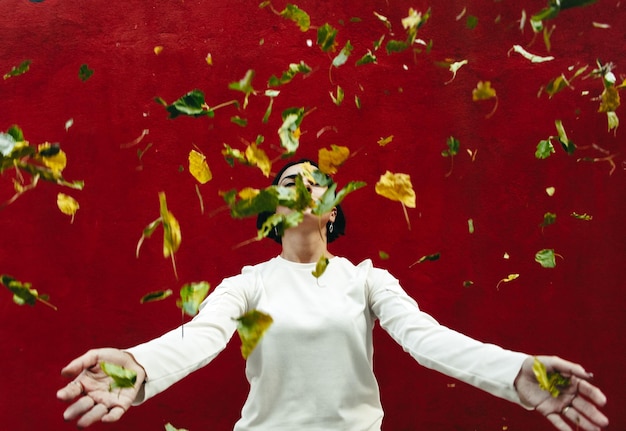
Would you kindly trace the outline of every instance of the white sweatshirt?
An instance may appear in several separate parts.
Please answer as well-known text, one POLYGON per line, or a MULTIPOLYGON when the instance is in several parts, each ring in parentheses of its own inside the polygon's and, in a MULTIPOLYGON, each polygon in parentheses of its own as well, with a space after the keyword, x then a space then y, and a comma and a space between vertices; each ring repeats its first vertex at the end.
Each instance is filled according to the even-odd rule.
POLYGON ((373 371, 372 329, 376 320, 419 363, 482 389, 496 396, 521 404, 513 383, 527 355, 476 341, 440 325, 429 315, 420 311, 415 301, 408 296, 389 272, 374 267, 369 259, 356 266, 343 257, 333 257, 324 274, 317 280, 312 274, 316 263, 300 264, 277 257, 261 264, 244 267, 241 274, 225 279, 205 300, 198 315, 185 325, 183 338, 179 329, 128 350, 147 371, 147 382, 135 403, 141 403, 208 363, 222 351, 236 330, 235 319, 253 308, 270 314, 274 322, 247 360, 246 375, 251 387, 240 420, 235 424, 234 431, 330 431, 380 431, 383 416, 378 387, 373 371))

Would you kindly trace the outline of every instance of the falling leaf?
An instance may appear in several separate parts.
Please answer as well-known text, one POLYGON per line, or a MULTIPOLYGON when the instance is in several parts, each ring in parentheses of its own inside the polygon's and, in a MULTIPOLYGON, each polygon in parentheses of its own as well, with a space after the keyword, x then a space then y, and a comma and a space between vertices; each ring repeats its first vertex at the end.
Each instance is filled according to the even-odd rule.
POLYGON ((557 130, 558 135, 558 139, 563 149, 570 155, 574 153, 576 149, 576 146, 573 141, 570 140, 567 135, 564 127, 561 120, 557 119, 555 122, 555 126, 557 130))
POLYGON ((79 79, 84 82, 93 76, 94 70, 89 68, 90 67, 86 64, 82 64, 79 69, 79 79))
POLYGON ((514 52, 518 53, 528 60, 532 62, 533 63, 538 63, 550 61, 554 60, 554 56, 548 56, 544 57, 532 54, 527 51, 522 47, 519 45, 514 45, 512 49, 514 52))
POLYGON ((475 231, 474 226, 474 222, 471 218, 467 220, 468 226, 468 230, 469 234, 473 234, 475 231))
POLYGON ((153 49, 155 55, 157 55, 157 56, 163 51, 164 47, 162 46, 155 46, 153 49))
POLYGON ((373 64, 377 63, 377 57, 368 49, 367 53, 365 54, 358 60, 355 63, 356 66, 360 66, 368 64, 373 64))
POLYGON ((348 147, 335 145, 331 145, 331 149, 321 148, 318 153, 319 170, 327 174, 332 175, 336 173, 338 169, 350 156, 350 151, 348 147))
POLYGON ((383 147, 392 142, 394 137, 394 135, 390 135, 390 136, 384 138, 380 138, 377 142, 379 146, 383 147))
POLYGON ((195 88, 194 90, 190 91, 169 105, 159 99, 156 100, 165 106, 169 114, 169 119, 174 119, 180 115, 184 115, 196 117, 205 116, 214 117, 214 111, 210 110, 205 101, 205 97, 203 92, 195 88))
POLYGON ((326 270, 327 267, 330 261, 326 256, 322 255, 317 262, 315 268, 312 272, 312 275, 316 278, 317 278, 321 277, 326 270))
POLYGON ((420 264, 427 261, 435 261, 440 259, 440 253, 436 253, 432 254, 424 255, 416 261, 412 263, 412 264, 408 266, 411 267, 417 264, 420 264))
POLYGON ((334 104, 338 106, 343 102, 344 96, 344 92, 343 88, 338 85, 337 88, 337 92, 336 97, 332 92, 329 92, 330 96, 333 101, 334 104))
POLYGON ((535 153, 535 157, 538 159, 544 159, 548 158, 552 154, 556 152, 553 145, 549 139, 545 140, 541 140, 538 144, 535 153))
POLYGON ((73 118, 69 118, 65 123, 65 128, 66 132, 72 127, 74 122, 73 118))
POLYGON ((456 77, 456 75, 459 69, 470 62, 466 59, 461 61, 450 63, 449 67, 448 67, 452 75, 451 79, 445 82, 445 84, 447 84, 453 81, 456 77))
POLYGON ((458 154, 460 146, 460 141, 453 136, 449 136, 446 141, 447 149, 441 152, 443 157, 450 157, 450 170, 446 174, 446 178, 452 174, 454 156, 458 154))
POLYGON ((299 146, 299 140, 301 132, 300 125, 304 116, 304 108, 292 108, 282 112, 283 123, 278 130, 278 134, 281 142, 281 146, 285 149, 286 155, 290 155, 296 152, 299 146))
POLYGON ((386 252, 382 250, 380 250, 379 253, 379 257, 383 260, 388 260, 390 257, 390 255, 386 252))
POLYGON ((38 146, 38 154, 41 158, 42 163, 51 170, 54 177, 60 177, 67 164, 67 155, 61 150, 57 144, 51 144, 47 142, 38 146))
POLYGON ((167 423, 166 425, 165 423, 165 431, 189 431, 186 429, 182 428, 178 428, 174 427, 171 423, 167 423))
POLYGON ((56 311, 57 307, 48 302, 49 296, 44 294, 39 294, 37 290, 31 288, 32 284, 27 282, 21 282, 8 275, 4 274, 0 276, 0 282, 8 288, 13 294, 13 302, 16 304, 21 306, 26 304, 32 306, 38 301, 51 308, 56 311))
POLYGON ((556 221, 557 216, 555 213, 547 212, 545 212, 543 220, 542 222, 539 226, 543 228, 553 224, 557 222, 556 221))
POLYGON ((206 63, 210 66, 214 65, 213 64, 213 61, 212 54, 210 53, 208 53, 205 58, 206 63))
POLYGON ((323 52, 335 51, 336 47, 336 42, 335 40, 338 32, 336 28, 326 22, 325 24, 319 27, 317 31, 317 44, 323 52))
POLYGON ((535 261, 545 268, 553 268, 556 266, 555 253, 553 249, 542 249, 535 254, 535 261))
POLYGON ((497 283, 496 288, 499 289, 499 285, 502 283, 507 283, 519 278, 519 274, 512 273, 514 274, 509 274, 507 277, 502 279, 497 283))
POLYGON ((200 282, 194 282, 183 285, 180 290, 180 297, 177 301, 177 305, 182 311, 184 313, 193 318, 198 312, 201 304, 207 296, 210 289, 210 284, 204 280, 200 282))
POLYGON ((546 190, 545 189, 547 195, 551 197, 554 196, 554 195, 556 191, 555 187, 547 187, 546 190))
POLYGON ((594 217, 585 213, 584 214, 580 214, 576 212, 572 212, 571 215, 574 218, 580 220, 587 221, 591 221, 593 218, 594 217))
POLYGON ((25 60, 17 66, 12 67, 10 71, 3 75, 4 80, 21 75, 25 73, 29 70, 30 64, 32 63, 31 60, 25 60))
POLYGON ((292 21, 297 24, 301 31, 304 32, 308 31, 310 24, 310 16, 305 11, 301 9, 297 6, 292 4, 287 4, 284 10, 279 14, 283 17, 292 21))
POLYGON ((554 398, 558 397, 562 389, 564 389, 570 386, 570 379, 565 377, 558 372, 548 372, 544 364, 535 357, 532 369, 538 382, 539 386, 542 390, 548 391, 554 398))
POLYGON ((243 106, 244 110, 247 107, 248 103, 249 96, 256 93, 252 85, 252 81, 255 75, 255 70, 249 69, 241 80, 235 82, 231 82, 228 87, 229 89, 239 91, 245 94, 243 106))
POLYGON ((252 143, 246 148, 245 152, 245 156, 247 161, 250 165, 258 167, 262 172, 265 177, 269 177, 271 170, 272 163, 267 155, 264 150, 260 149, 256 144, 257 143, 252 143))
POLYGON ((163 300, 169 297, 174 293, 171 289, 166 289, 168 290, 163 290, 152 292, 149 293, 145 295, 140 299, 140 303, 154 302, 157 301, 163 300))
POLYGON ((264 334, 273 322, 273 318, 269 315, 257 310, 252 310, 235 319, 237 322, 237 331, 242 343, 241 348, 241 352, 244 359, 247 359, 257 345, 264 334))
POLYGON ((275 87, 289 83, 298 73, 306 74, 310 73, 312 69, 305 63, 302 61, 299 63, 291 63, 286 71, 283 72, 280 78, 273 75, 269 78, 268 83, 268 87, 275 87))
POLYGON ((78 202, 72 197, 68 195, 61 193, 57 193, 57 205, 59 209, 63 214, 71 216, 71 223, 73 223, 75 214, 80 207, 78 202))
POLYGON ((334 58, 332 62, 332 66, 337 67, 339 67, 346 63, 346 62, 350 55, 353 49, 353 47, 350 42, 349 40, 348 40, 338 55, 334 58))
POLYGON ((205 155, 197 151, 192 149, 189 154, 188 158, 189 164, 189 171, 196 180, 201 184, 205 184, 212 179, 212 173, 207 163, 205 155))
POLYGON ((472 92, 472 100, 475 101, 486 100, 497 97, 495 89, 491 87, 491 81, 479 81, 476 88, 472 92))
POLYGON ((375 188, 376 193, 393 201, 401 202, 407 223, 410 230, 410 223, 406 209, 406 207, 412 208, 416 208, 416 196, 410 179, 410 175, 402 173, 391 173, 390 171, 386 171, 386 173, 380 177, 379 181, 376 183, 375 188))
POLYGON ((101 362, 100 366, 104 373, 113 379, 113 381, 110 385, 109 390, 111 391, 117 388, 131 388, 135 385, 137 378, 137 373, 133 370, 131 370, 115 364, 106 362, 101 362))

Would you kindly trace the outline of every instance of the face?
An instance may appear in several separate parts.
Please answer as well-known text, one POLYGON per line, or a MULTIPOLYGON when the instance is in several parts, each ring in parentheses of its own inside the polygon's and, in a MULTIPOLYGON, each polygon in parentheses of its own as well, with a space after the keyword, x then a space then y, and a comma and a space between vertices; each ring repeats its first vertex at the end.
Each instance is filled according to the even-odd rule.
MULTIPOLYGON (((300 175, 302 176, 303 183, 311 194, 313 200, 319 200, 326 191, 328 187, 317 185, 308 173, 312 169, 317 169, 316 167, 306 163, 301 163, 288 167, 282 174, 278 181, 277 185, 284 187, 295 187, 296 177, 300 175)), ((286 213, 290 211, 286 208, 280 207, 276 209, 278 213, 286 213)), ((310 213, 310 208, 304 213, 310 213)), ((335 211, 331 212, 331 218, 335 211)))

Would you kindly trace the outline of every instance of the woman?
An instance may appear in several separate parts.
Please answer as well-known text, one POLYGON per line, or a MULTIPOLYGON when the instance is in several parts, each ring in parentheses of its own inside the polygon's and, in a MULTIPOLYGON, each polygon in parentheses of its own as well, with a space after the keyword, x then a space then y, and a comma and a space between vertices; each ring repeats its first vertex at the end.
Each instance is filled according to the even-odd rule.
MULTIPOLYGON (((236 329, 235 318, 254 308, 270 314, 274 322, 247 360, 246 375, 250 383, 250 392, 234 430, 347 430, 360 431, 381 429, 383 413, 372 365, 372 328, 376 320, 410 354, 421 364, 468 383, 495 395, 540 412, 559 430, 595 430, 608 425, 608 419, 597 409, 607 402, 602 392, 587 380, 591 377, 581 366, 556 357, 537 357, 550 372, 558 372, 571 380, 557 398, 539 387, 533 369, 534 357, 479 342, 440 325, 430 316, 420 311, 415 301, 404 292, 397 280, 386 271, 373 267, 369 259, 355 266, 345 258, 332 256, 326 244, 344 232, 345 220, 338 205, 326 214, 317 215, 308 210, 303 211, 303 220, 294 228, 269 230, 269 236, 283 245, 281 255, 257 265, 244 267, 241 274, 225 279, 204 302, 201 311, 185 328, 185 337, 177 330, 125 351, 110 348, 91 350, 67 365, 61 373, 73 381, 57 392, 58 399, 73 403, 63 412, 66 420, 77 420, 78 427, 86 427, 97 421, 116 422, 131 405, 143 402, 209 362, 225 347, 236 329), (114 363, 137 372, 135 387, 109 392, 111 379, 99 367, 100 362, 114 363), (318 279, 311 274, 322 256, 330 260, 325 271, 318 279)), ((328 189, 313 182, 308 161, 298 161, 284 167, 273 182, 277 186, 292 187, 301 179, 315 201, 328 189)), ((261 213, 257 223, 260 228, 269 215, 261 213)), ((292 210, 278 206, 276 213, 286 215, 292 210)))

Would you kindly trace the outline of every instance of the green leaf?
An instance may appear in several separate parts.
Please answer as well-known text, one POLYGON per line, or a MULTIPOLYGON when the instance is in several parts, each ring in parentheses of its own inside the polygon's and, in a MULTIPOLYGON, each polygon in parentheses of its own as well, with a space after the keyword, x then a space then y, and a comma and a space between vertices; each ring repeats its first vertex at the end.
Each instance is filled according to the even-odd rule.
POLYGON ((332 92, 329 92, 330 96, 333 101, 334 105, 340 106, 343 101, 344 97, 344 91, 342 87, 338 85, 337 86, 337 92, 336 97, 332 92))
POLYGON ((447 157, 452 157, 458 154, 460 146, 460 143, 458 139, 452 136, 451 136, 446 139, 446 144, 448 148, 448 149, 441 152, 442 156, 447 157))
POLYGON ((239 81, 231 82, 228 87, 229 89, 239 91, 245 93, 245 96, 243 106, 244 110, 247 107, 249 95, 251 94, 255 94, 256 92, 252 85, 252 81, 255 75, 255 70, 249 69, 246 73, 244 77, 239 81))
POLYGON ((570 140, 567 135, 564 127, 561 120, 555 120, 555 124, 558 134, 558 138, 564 150, 570 155, 574 153, 576 148, 575 144, 570 140))
POLYGON ((203 92, 197 89, 195 89, 187 93, 171 104, 166 106, 166 110, 168 111, 170 120, 182 115, 196 117, 206 116, 213 117, 215 112, 209 109, 205 101, 205 97, 203 92))
POLYGON ((387 54, 402 52, 408 48, 408 44, 405 41, 401 40, 391 40, 389 41, 388 41, 385 47, 387 54))
POLYGON ((291 4, 287 4, 284 10, 279 14, 283 17, 292 21, 296 23, 302 32, 306 32, 310 27, 310 17, 305 11, 301 10, 298 6, 291 4))
POLYGON ((131 388, 135 385, 137 378, 137 373, 134 371, 112 363, 101 362, 100 366, 104 373, 113 379, 113 381, 110 385, 109 390, 112 390, 118 388, 131 388))
POLYGON ((21 75, 25 73, 29 70, 29 67, 32 62, 31 60, 24 60, 20 65, 12 67, 10 71, 3 75, 4 80, 9 79, 9 78, 21 75))
POLYGON ((244 359, 247 359, 257 345, 261 338, 273 322, 273 318, 269 315, 257 310, 252 310, 236 319, 237 323, 237 331, 242 343, 241 348, 241 352, 244 359))
POLYGON ((322 276, 326 269, 330 261, 326 256, 322 255, 317 262, 314 271, 312 271, 312 275, 316 278, 318 278, 322 276))
POLYGON ((472 30, 478 25, 478 19, 476 16, 470 15, 469 15, 466 20, 466 28, 472 30))
POLYGON ((541 140, 538 144, 535 153, 535 157, 538 159, 544 159, 548 158, 551 154, 555 153, 554 147, 549 138, 545 140, 541 140))
POLYGON ((13 302, 16 304, 21 306, 26 304, 32 306, 38 301, 57 311, 57 307, 48 302, 48 295, 39 294, 37 290, 31 288, 32 284, 27 282, 21 282, 8 275, 0 275, 0 282, 8 288, 13 294, 13 302))
POLYGON ((366 64, 377 63, 377 59, 375 55, 369 50, 367 50, 369 51, 358 60, 356 61, 355 65, 358 66, 364 65, 366 64))
POLYGON ((93 74, 95 70, 88 68, 90 67, 86 64, 82 64, 79 69, 79 79, 84 82, 90 78, 93 74))
POLYGON ((572 212, 571 215, 574 218, 580 220, 586 221, 590 221, 594 218, 593 217, 592 215, 584 214, 580 214, 576 212, 572 212))
POLYGON ((304 117, 304 108, 291 108, 286 110, 282 114, 283 122, 281 126, 278 130, 278 134, 281 142, 281 146, 285 149, 286 156, 295 153, 299 146, 300 129, 300 125, 304 117))
POLYGON ((348 194, 367 185, 365 182, 357 181, 351 181, 342 189, 336 193, 337 184, 333 183, 324 193, 320 198, 312 212, 313 214, 320 215, 330 212, 334 208, 341 203, 348 194))
POLYGON ((334 58, 332 62, 332 66, 337 67, 341 66, 341 65, 345 64, 353 49, 353 47, 350 42, 349 40, 348 40, 338 55, 334 58))
POLYGON ((427 261, 436 261, 440 259, 440 253, 433 253, 435 254, 431 254, 425 255, 423 256, 412 264, 411 263, 410 267, 416 264, 420 264, 427 261))
POLYGON ((556 221, 556 214, 549 212, 544 213, 544 217, 543 221, 540 225, 541 227, 545 227, 555 223, 556 221))
POLYGON ((166 425, 165 423, 165 431, 188 431, 187 429, 179 428, 181 429, 174 427, 171 423, 167 423, 166 425))
POLYGON ((553 249, 542 249, 535 254, 535 261, 539 263, 542 267, 547 268, 553 268, 556 266, 555 253, 553 249))
POLYGON ((192 317, 198 313, 201 304, 207 296, 210 289, 210 284, 204 280, 200 282, 194 282, 183 285, 180 290, 180 299, 177 300, 177 306, 181 308, 182 312, 192 317))
POLYGON ((282 236, 287 229, 298 226, 297 225, 303 221, 303 213, 299 211, 295 211, 288 214, 274 214, 267 218, 267 219, 258 231, 258 240, 268 236, 270 232, 275 229, 278 236, 282 236))
POLYGON ((140 299, 140 303, 154 302, 157 301, 163 300, 167 298, 173 294, 173 292, 170 288, 166 290, 162 290, 153 292, 151 292, 145 295, 140 299))
POLYGON ((319 27, 317 31, 317 44, 323 52, 334 51, 335 47, 335 40, 338 32, 336 28, 327 23, 319 27))
POLYGON ((571 384, 570 379, 563 376, 558 372, 548 372, 544 364, 537 358, 535 358, 532 368, 539 385, 541 389, 549 392, 553 398, 558 397, 562 389, 566 388, 571 384))
POLYGON ((312 70, 307 64, 302 61, 299 63, 291 63, 286 71, 282 72, 280 79, 274 75, 271 76, 268 81, 268 87, 274 87, 286 84, 290 82, 298 73, 307 74, 312 70))

